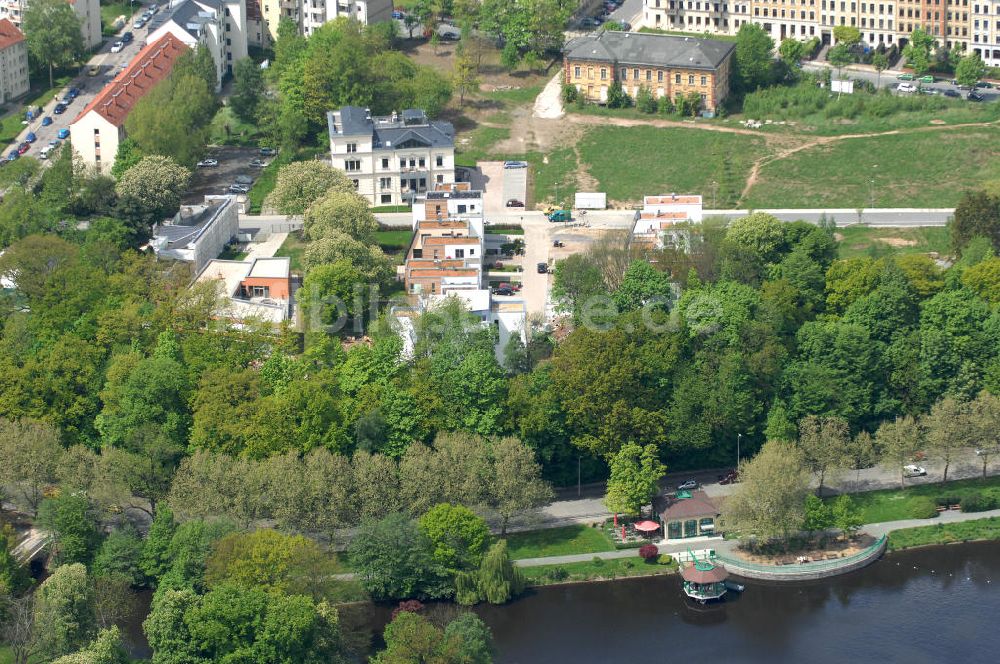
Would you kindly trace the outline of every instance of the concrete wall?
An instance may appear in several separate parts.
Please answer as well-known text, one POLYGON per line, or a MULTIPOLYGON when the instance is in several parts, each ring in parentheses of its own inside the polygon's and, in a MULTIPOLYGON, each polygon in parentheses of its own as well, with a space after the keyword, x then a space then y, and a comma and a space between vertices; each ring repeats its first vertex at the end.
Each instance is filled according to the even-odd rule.
POLYGON ((810 569, 810 563, 785 567, 779 566, 774 566, 770 569, 761 569, 765 566, 755 565, 753 567, 740 565, 740 561, 730 557, 718 556, 718 560, 722 563, 731 574, 751 579, 774 581, 807 581, 830 577, 848 573, 867 566, 882 556, 887 546, 888 539, 884 535, 880 542, 870 550, 862 554, 837 561, 816 562, 814 568, 810 569))

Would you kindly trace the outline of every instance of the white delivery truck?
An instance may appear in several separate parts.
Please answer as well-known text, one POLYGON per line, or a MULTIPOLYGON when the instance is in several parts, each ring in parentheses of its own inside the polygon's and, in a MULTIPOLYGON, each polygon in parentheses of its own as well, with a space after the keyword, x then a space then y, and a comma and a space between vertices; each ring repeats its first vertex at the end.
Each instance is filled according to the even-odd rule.
POLYGON ((575 195, 575 209, 587 209, 602 210, 607 208, 607 200, 606 193, 599 193, 577 192, 575 195))

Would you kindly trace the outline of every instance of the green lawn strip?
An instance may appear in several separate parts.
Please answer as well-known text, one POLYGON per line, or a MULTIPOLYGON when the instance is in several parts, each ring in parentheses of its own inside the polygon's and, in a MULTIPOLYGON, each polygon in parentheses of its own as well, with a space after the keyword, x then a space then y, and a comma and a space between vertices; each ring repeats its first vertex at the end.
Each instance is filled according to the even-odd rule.
POLYGON ((371 211, 376 214, 381 213, 407 213, 413 211, 410 205, 386 205, 384 206, 376 206, 371 208, 371 211))
MULTIPOLYGON (((17 111, 5 117, 0 122, 0 148, 14 141, 18 135, 26 127, 22 123, 25 117, 27 107, 43 106, 53 99, 70 81, 72 77, 67 74, 54 79, 54 87, 41 90, 33 90, 25 100, 23 104, 19 106, 17 111)), ((53 116, 53 120, 57 125, 62 121, 68 124, 72 117, 62 120, 67 116, 53 116)), ((66 112, 71 116, 75 112, 71 109, 66 112)))
POLYGON ((524 231, 523 227, 506 225, 500 224, 502 225, 490 226, 486 227, 485 234, 512 235, 524 235, 524 231))
MULTIPOLYGON (((964 190, 1000 176, 1000 132, 990 126, 931 132, 912 132, 900 134, 847 139, 801 151, 763 166, 759 178, 741 207, 754 208, 813 208, 828 207, 843 208, 876 207, 945 207, 955 205, 964 190)), ((687 165, 690 161, 677 160, 687 165)))
POLYGON ((584 525, 573 525, 563 527, 513 533, 507 536, 508 547, 512 559, 520 559, 610 551, 615 550, 613 545, 601 530, 584 525))
POLYGON ((397 253, 404 250, 408 247, 413 236, 413 231, 407 229, 405 230, 380 230, 375 233, 375 240, 385 253, 397 253))
POLYGON ((890 533, 888 545, 890 550, 899 550, 913 547, 982 540, 995 540, 1000 539, 1000 517, 991 517, 969 521, 939 524, 898 530, 890 533))
POLYGON ((926 505, 928 500, 932 501, 939 497, 950 496, 960 496, 972 493, 980 493, 1000 501, 1000 477, 991 477, 984 479, 975 479, 952 481, 945 484, 938 483, 913 486, 902 489, 889 489, 853 494, 854 503, 862 511, 862 523, 880 523, 914 518, 917 513, 926 505))
POLYGON ((843 237, 838 241, 838 254, 840 258, 850 258, 867 255, 926 253, 935 252, 940 255, 950 255, 950 240, 948 228, 942 227, 897 228, 857 226, 836 229, 837 234, 843 237))
POLYGON ((307 243, 303 240, 301 231, 296 231, 289 234, 283 243, 276 252, 275 256, 280 257, 290 257, 290 270, 299 273, 303 273, 303 256, 307 243))
POLYGON ((693 129, 638 126, 634 127, 601 127, 589 129, 578 144, 583 168, 598 181, 598 191, 606 192, 609 199, 620 201, 640 201, 643 195, 674 192, 705 194, 709 206, 716 190, 721 192, 728 181, 728 188, 738 194, 754 160, 766 151, 764 139, 754 136, 693 129))
POLYGON ((530 86, 506 90, 498 90, 477 94, 478 98, 499 102, 506 108, 517 106, 529 103, 533 103, 542 90, 543 86, 530 86))
POLYGON ((117 31, 113 26, 115 19, 124 15, 126 18, 126 24, 130 24, 133 12, 128 3, 113 2, 101 2, 100 9, 102 28, 102 34, 105 36, 113 36, 117 31))
POLYGON ((632 557, 571 563, 559 565, 548 565, 519 568, 530 586, 541 586, 561 583, 640 576, 660 575, 676 573, 677 564, 674 560, 669 564, 647 563, 637 556, 632 557))
POLYGON ((217 112, 211 123, 209 141, 210 145, 257 146, 261 135, 259 128, 253 124, 243 122, 235 116, 230 107, 224 105, 217 112))
POLYGON ((511 133, 509 128, 481 126, 465 136, 460 138, 456 149, 456 165, 474 167, 477 161, 492 159, 496 158, 492 148, 495 144, 509 138, 511 133), (463 139, 468 139, 468 142, 463 142, 463 139))
POLYGON ((14 660, 14 656, 12 650, 7 646, 0 645, 0 664, 12 664, 14 660))
POLYGON ((682 36, 698 39, 708 39, 727 42, 736 42, 738 38, 734 35, 712 34, 707 33, 689 32, 671 30, 667 30, 651 27, 641 27, 636 32, 682 36))

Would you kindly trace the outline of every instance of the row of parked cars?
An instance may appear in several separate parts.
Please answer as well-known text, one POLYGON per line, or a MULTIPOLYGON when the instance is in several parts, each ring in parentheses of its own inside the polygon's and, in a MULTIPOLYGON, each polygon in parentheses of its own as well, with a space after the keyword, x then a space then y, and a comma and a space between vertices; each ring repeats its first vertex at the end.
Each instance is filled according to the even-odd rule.
MULTIPOLYGON (((248 193, 254 182, 254 178, 248 175, 242 174, 234 176, 234 182, 226 188, 227 193, 236 194, 243 194, 248 193)), ((248 165, 251 169, 263 169, 269 164, 263 158, 276 156, 277 150, 272 148, 264 147, 259 150, 260 156, 251 160, 248 165)), ((218 159, 210 157, 202 160, 197 163, 197 168, 216 168, 220 165, 218 159)))
POLYGON ((137 19, 133 22, 133 29, 137 30, 143 28, 150 19, 159 11, 159 7, 155 4, 149 6, 145 12, 137 19))
POLYGON ((111 53, 119 53, 130 43, 134 40, 134 36, 132 32, 129 31, 122 34, 122 38, 114 43, 110 49, 111 53))

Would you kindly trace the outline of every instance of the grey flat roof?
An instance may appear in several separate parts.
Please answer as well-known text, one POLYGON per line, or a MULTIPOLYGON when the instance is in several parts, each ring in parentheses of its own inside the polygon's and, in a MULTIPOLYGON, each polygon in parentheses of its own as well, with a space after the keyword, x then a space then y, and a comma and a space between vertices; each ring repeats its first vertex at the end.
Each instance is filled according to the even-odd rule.
POLYGON ((625 65, 643 65, 698 69, 717 69, 735 48, 735 43, 708 39, 659 34, 610 31, 601 31, 573 39, 565 46, 564 53, 568 60, 588 60, 625 65))
POLYGON ((367 109, 354 106, 345 106, 339 110, 340 121, 338 126, 335 122, 336 111, 327 113, 329 135, 354 136, 372 136, 374 149, 393 147, 411 141, 432 147, 453 147, 455 132, 453 125, 449 122, 428 120, 424 111, 417 109, 407 109, 394 116, 372 116, 367 109))
POLYGON ((191 209, 193 213, 189 216, 181 216, 180 220, 175 222, 176 217, 168 223, 157 225, 153 232, 153 237, 166 239, 168 248, 186 245, 197 240, 207 227, 213 223, 232 201, 229 197, 214 200, 205 206, 182 206, 182 213, 185 208, 191 209))

